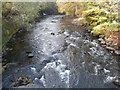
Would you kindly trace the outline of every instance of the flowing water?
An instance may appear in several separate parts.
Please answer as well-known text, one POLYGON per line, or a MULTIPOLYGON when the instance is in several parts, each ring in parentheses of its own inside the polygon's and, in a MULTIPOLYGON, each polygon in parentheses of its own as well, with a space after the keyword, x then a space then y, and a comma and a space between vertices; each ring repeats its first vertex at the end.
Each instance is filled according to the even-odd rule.
POLYGON ((119 76, 119 71, 118 61, 120 57, 112 54, 104 48, 100 46, 97 40, 88 33, 87 34, 86 30, 79 26, 75 25, 72 24, 69 19, 61 15, 56 15, 54 16, 50 16, 37 23, 33 29, 26 31, 20 33, 22 34, 15 35, 18 37, 12 39, 10 43, 8 49, 11 45, 12 48, 7 50, 4 52, 3 61, 7 61, 8 65, 7 69, 3 72, 3 88, 12 87, 11 83, 19 77, 29 77, 33 82, 25 86, 19 86, 19 88, 117 88, 117 86, 112 83, 112 79, 119 76), (35 56, 32 58, 28 58, 26 51, 27 52, 31 52, 35 56))

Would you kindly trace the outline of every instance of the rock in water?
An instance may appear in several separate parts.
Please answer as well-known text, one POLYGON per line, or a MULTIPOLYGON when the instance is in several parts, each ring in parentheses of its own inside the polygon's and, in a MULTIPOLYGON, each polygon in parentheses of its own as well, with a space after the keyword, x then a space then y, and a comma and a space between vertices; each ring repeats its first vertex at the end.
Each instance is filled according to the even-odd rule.
POLYGON ((120 55, 120 50, 115 50, 115 54, 120 55))
POLYGON ((98 41, 103 41, 103 39, 101 38, 99 38, 98 41))
POLYGON ((55 35, 55 33, 51 33, 51 35, 55 35))
POLYGON ((100 38, 98 40, 102 43, 100 44, 105 44, 106 43, 104 39, 100 38))
POLYGON ((32 53, 31 51, 27 50, 26 52, 27 54, 32 53))
POLYGON ((52 23, 56 23, 56 21, 51 21, 52 23))
POLYGON ((110 47, 106 47, 106 49, 112 50, 116 50, 114 48, 110 47))
POLYGON ((114 80, 113 78, 113 83, 118 86, 120 86, 120 78, 115 78, 114 80))
POLYGON ((31 58, 35 56, 31 53, 29 53, 28 56, 28 58, 31 58))

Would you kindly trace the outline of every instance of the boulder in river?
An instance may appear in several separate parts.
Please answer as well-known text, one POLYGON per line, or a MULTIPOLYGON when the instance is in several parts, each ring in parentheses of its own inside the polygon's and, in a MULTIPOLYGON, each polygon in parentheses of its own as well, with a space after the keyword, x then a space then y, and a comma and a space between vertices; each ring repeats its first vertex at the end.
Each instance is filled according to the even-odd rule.
POLYGON ((114 80, 112 81, 115 85, 120 86, 120 78, 114 78, 116 79, 112 79, 114 80))
POLYGON ((31 51, 27 50, 26 52, 28 56, 28 58, 30 58, 34 57, 34 55, 31 51))
POLYGON ((31 58, 35 56, 31 53, 29 53, 28 56, 28 58, 31 58))
POLYGON ((115 54, 120 55, 120 50, 115 50, 115 54))

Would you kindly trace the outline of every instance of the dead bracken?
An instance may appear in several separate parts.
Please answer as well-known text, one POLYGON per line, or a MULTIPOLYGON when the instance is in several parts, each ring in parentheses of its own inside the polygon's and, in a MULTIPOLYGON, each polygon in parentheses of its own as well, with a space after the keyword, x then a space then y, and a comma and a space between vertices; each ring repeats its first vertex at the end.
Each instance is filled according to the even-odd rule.
POLYGON ((26 77, 18 77, 18 79, 12 83, 12 86, 14 87, 23 86, 21 85, 26 85, 32 82, 32 80, 30 78, 26 77))

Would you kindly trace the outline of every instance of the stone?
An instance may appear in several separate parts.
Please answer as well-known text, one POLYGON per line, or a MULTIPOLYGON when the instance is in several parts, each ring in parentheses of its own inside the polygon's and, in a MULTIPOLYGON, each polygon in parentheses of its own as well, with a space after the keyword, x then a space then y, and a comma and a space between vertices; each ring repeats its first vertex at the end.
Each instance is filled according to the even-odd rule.
POLYGON ((112 81, 115 85, 120 86, 120 78, 114 78, 116 79, 112 79, 114 80, 112 81))
POLYGON ((90 28, 88 31, 89 32, 91 32, 90 28))
POLYGON ((102 47, 106 47, 106 45, 101 45, 102 47))
POLYGON ((106 49, 111 50, 116 50, 114 48, 110 47, 106 47, 106 49))
POLYGON ((31 53, 29 53, 28 56, 28 58, 31 58, 35 56, 31 53))
POLYGON ((106 44, 105 40, 101 38, 100 38, 97 40, 101 42, 101 44, 106 44))
POLYGON ((115 54, 120 55, 120 50, 115 50, 115 54))
POLYGON ((32 53, 32 49, 28 49, 24 51, 28 54, 31 53, 32 53))
POLYGON ((28 54, 33 52, 29 51, 26 51, 27 54, 28 52, 28 54))
POLYGON ((104 39, 100 38, 99 37, 98 41, 102 41, 104 39))
POLYGON ((51 21, 52 23, 56 23, 56 21, 51 21))
POLYGON ((114 53, 114 51, 109 51, 112 53, 114 53))
POLYGON ((55 35, 55 33, 51 33, 51 35, 55 35))
POLYGON ((101 44, 105 44, 107 43, 103 40, 102 42, 101 40, 101 44))

